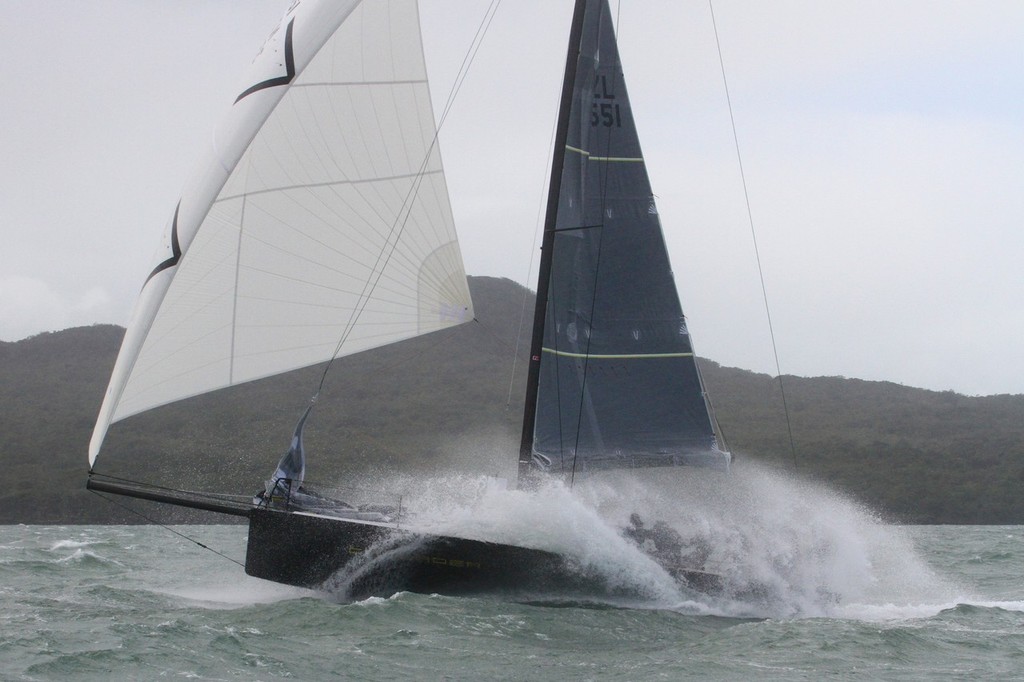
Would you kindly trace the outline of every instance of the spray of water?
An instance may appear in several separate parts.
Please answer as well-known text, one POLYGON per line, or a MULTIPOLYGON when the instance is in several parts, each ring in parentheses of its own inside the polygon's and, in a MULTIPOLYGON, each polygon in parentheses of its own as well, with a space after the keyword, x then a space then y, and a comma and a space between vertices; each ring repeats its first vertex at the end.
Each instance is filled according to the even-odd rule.
POLYGON ((890 604, 935 603, 956 593, 933 574, 898 527, 886 525, 865 508, 825 486, 745 462, 728 475, 684 469, 652 469, 594 475, 570 489, 555 482, 533 492, 510 490, 494 478, 456 475, 428 480, 390 480, 385 487, 404 490, 404 503, 419 529, 432 533, 543 549, 561 554, 586 571, 599 574, 610 588, 639 595, 653 608, 675 608, 689 613, 752 617, 841 616, 859 617, 890 604), (722 577, 722 589, 715 594, 703 594, 680 584, 623 533, 634 513, 649 524, 663 522, 680 535, 686 548, 701 543, 711 548, 704 568, 722 577))
POLYGON ((864 507, 825 486, 745 462, 728 476, 683 470, 635 472, 632 476, 593 481, 582 492, 613 524, 635 509, 644 517, 665 519, 688 543, 702 538, 712 549, 706 567, 725 578, 724 593, 703 604, 724 615, 776 616, 809 616, 838 615, 855 605, 931 600, 952 590, 934 575, 899 528, 886 525, 864 507))

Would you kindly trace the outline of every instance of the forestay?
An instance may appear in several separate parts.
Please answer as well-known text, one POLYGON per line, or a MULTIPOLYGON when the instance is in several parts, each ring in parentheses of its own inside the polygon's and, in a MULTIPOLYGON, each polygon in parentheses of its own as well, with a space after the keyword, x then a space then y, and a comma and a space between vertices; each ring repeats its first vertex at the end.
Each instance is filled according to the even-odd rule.
POLYGON ((136 304, 90 444, 91 467, 110 423, 169 402, 435 331, 472 318, 471 304, 449 204, 428 89, 415 0, 306 0, 294 4, 253 62, 207 152, 183 190, 151 273, 136 304))

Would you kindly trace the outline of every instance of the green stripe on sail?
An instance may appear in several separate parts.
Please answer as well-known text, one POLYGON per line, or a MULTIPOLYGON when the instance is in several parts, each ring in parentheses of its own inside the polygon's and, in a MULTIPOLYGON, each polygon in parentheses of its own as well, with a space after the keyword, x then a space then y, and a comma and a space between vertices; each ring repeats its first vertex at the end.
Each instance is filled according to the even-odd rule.
POLYGON ((569 145, 565 145, 567 150, 586 156, 591 161, 625 162, 641 163, 645 160, 641 157, 610 157, 592 156, 590 152, 569 145))
POLYGON ((594 359, 647 359, 668 358, 691 357, 695 355, 691 352, 663 353, 629 354, 596 354, 574 353, 543 347, 543 352, 563 357, 594 359))

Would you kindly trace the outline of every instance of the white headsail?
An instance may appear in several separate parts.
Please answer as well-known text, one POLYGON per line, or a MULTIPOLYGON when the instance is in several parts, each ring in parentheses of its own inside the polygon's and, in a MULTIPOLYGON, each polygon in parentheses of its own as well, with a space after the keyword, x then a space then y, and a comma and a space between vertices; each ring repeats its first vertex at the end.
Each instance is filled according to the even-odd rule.
POLYGON ((166 403, 431 332, 471 319, 472 311, 439 152, 426 75, 415 0, 305 0, 295 2, 254 61, 234 103, 182 193, 153 271, 143 287, 112 375, 90 444, 89 462, 92 467, 110 423, 166 403))

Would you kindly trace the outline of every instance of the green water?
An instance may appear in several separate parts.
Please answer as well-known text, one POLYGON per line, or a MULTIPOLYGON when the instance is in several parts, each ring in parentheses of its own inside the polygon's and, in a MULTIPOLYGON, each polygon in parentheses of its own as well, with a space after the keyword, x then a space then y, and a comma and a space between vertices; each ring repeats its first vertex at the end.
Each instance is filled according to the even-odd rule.
MULTIPOLYGON (((637 603, 522 603, 496 598, 453 598, 403 593, 390 598, 340 604, 331 594, 284 587, 246 577, 238 566, 156 527, 94 526, 3 526, 0 535, 0 680, 208 679, 511 680, 598 680, 883 679, 887 680, 1008 679, 1024 676, 1024 527, 874 527, 868 587, 823 606, 819 614, 794 614, 783 605, 749 606, 778 612, 744 616, 739 602, 689 594, 637 603)), ((179 529, 234 558, 244 556, 244 526, 204 526, 179 529)))

